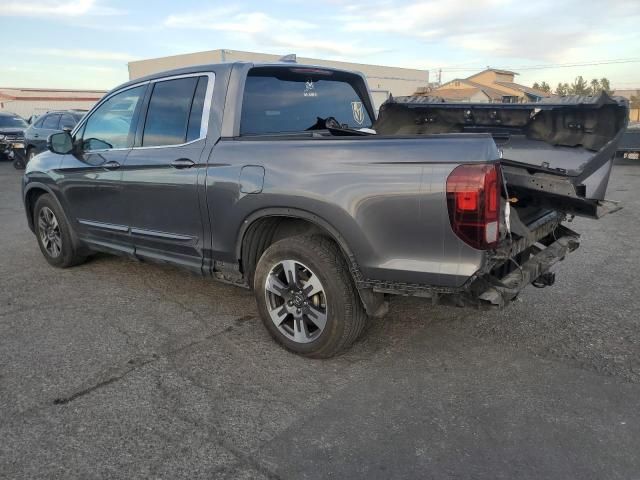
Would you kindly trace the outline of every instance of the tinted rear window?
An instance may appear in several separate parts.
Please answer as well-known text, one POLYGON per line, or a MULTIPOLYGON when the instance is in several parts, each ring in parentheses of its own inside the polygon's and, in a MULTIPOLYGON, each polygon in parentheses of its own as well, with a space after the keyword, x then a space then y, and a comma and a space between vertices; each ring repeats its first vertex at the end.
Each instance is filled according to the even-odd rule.
POLYGON ((371 128, 372 120, 356 88, 358 77, 337 72, 300 68, 257 68, 250 71, 247 78, 243 100, 241 122, 241 134, 257 134, 304 131, 314 126, 320 118, 334 117, 338 122, 351 128, 371 128))
POLYGON ((188 128, 186 141, 189 142, 200 138, 202 117, 208 80, 208 77, 199 77, 198 83, 196 89, 190 114, 188 128))

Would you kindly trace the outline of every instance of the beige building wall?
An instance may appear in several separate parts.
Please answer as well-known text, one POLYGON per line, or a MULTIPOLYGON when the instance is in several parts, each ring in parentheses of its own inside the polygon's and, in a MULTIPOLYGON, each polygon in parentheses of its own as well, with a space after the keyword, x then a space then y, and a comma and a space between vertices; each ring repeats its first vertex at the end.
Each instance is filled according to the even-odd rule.
MULTIPOLYGON (((411 95, 420 87, 426 86, 429 81, 429 74, 428 70, 411 69, 336 61, 302 57, 297 57, 298 63, 315 65, 357 71, 363 73, 366 77, 377 107, 390 95, 397 96, 411 95)), ((222 49, 195 53, 136 61, 128 63, 130 80, 154 73, 189 66, 214 63, 239 61, 272 62, 278 61, 281 56, 261 53, 222 49)))
POLYGON ((89 110, 95 105, 96 101, 54 101, 46 100, 38 101, 8 100, 0 101, 0 111, 6 111, 14 113, 24 118, 27 118, 34 114, 38 115, 53 110, 68 110, 72 109, 85 110, 89 110))
POLYGON ((463 80, 453 80, 451 81, 443 84, 437 89, 448 89, 463 90, 467 89, 474 88, 474 87, 463 80))
POLYGON ((31 88, 0 88, 0 111, 6 111, 14 113, 26 118, 34 114, 41 114, 53 110, 64 110, 73 109, 88 110, 94 106, 106 92, 104 91, 88 90, 39 89, 31 88))
POLYGON ((487 70, 468 77, 469 80, 488 86, 492 86, 496 82, 514 82, 514 75, 512 74, 501 73, 489 70, 487 70))

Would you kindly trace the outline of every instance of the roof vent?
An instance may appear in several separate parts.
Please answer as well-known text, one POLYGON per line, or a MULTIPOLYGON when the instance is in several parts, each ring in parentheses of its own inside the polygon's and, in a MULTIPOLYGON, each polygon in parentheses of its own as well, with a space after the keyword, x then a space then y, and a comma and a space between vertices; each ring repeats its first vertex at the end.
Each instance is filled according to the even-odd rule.
POLYGON ((297 63, 297 59, 296 54, 289 54, 284 56, 279 59, 279 62, 290 63, 297 63))

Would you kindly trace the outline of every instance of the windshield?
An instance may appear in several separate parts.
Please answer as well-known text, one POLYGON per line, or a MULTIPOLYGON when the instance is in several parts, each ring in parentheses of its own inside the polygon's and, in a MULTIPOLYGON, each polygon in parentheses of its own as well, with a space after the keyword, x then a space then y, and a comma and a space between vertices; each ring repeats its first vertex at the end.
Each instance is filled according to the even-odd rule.
POLYGON ((241 119, 241 134, 257 134, 291 132, 298 132, 313 128, 318 123, 318 119, 335 118, 342 127, 355 129, 372 127, 372 120, 364 102, 356 88, 364 89, 364 85, 357 76, 334 71, 299 67, 290 69, 280 68, 257 68, 250 71, 246 80, 241 119))
POLYGON ((28 126, 27 122, 23 119, 19 117, 15 116, 0 115, 0 128, 4 127, 5 128, 23 128, 28 126))

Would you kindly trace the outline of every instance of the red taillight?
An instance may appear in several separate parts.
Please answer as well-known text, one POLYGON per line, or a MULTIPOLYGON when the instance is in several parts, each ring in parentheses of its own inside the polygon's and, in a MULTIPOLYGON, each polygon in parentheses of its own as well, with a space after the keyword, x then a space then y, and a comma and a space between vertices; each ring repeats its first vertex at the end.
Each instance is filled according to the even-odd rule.
POLYGON ((447 179, 447 202, 450 220, 453 231, 464 241, 472 247, 483 250, 495 247, 499 239, 501 177, 499 164, 474 164, 470 165, 461 165, 455 168, 447 179))

